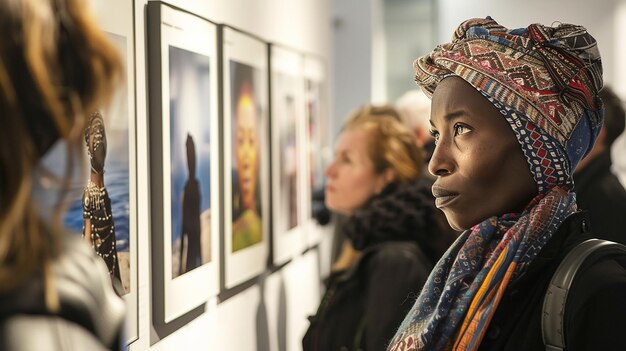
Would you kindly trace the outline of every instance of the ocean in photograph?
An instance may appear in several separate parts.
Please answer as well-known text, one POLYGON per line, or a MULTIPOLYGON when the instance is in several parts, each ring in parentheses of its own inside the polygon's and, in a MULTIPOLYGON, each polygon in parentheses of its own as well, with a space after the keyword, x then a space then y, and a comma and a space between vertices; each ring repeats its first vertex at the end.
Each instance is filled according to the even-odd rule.
MULTIPOLYGON (((113 217, 116 234, 116 244, 118 252, 129 252, 129 215, 130 211, 129 204, 129 172, 128 161, 119 161, 107 159, 105 171, 104 181, 111 200, 113 217)), ((65 215, 64 220, 65 226, 70 230, 80 235, 83 230, 82 197, 82 189, 72 190, 72 194, 78 194, 72 199, 68 210, 65 215)))

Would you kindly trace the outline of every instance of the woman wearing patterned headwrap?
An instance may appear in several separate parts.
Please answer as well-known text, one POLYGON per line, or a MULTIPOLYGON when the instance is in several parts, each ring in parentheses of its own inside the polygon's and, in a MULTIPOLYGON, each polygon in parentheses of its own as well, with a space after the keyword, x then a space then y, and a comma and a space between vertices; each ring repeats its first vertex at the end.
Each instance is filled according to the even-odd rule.
MULTIPOLYGON (((489 18, 467 20, 459 26, 451 43, 444 44, 415 62, 416 81, 432 99, 431 126, 437 144, 428 169, 437 179, 432 189, 438 206, 445 214, 452 228, 465 231, 436 265, 413 307, 389 345, 390 350, 545 350, 541 333, 541 311, 548 284, 559 263, 572 247, 593 236, 586 214, 577 210, 572 178, 574 167, 593 145, 602 122, 602 105, 597 93, 602 87, 602 66, 595 39, 581 26, 566 24, 550 27, 534 24, 526 28, 508 30, 489 18)), ((615 257, 596 261, 580 270, 570 290, 564 320, 567 350, 626 350, 626 339, 620 334, 625 330, 626 302, 626 258, 615 257)))

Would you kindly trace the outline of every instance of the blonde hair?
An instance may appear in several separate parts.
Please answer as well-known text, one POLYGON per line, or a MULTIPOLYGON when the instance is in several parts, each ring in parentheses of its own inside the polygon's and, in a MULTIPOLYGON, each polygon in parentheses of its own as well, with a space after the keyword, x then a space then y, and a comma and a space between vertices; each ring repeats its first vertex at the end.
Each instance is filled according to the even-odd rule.
POLYGON ((0 156, 0 292, 12 290, 34 275, 43 274, 47 307, 53 310, 59 305, 53 285, 50 262, 60 251, 61 219, 62 208, 57 207, 52 223, 46 223, 39 216, 32 195, 31 184, 34 170, 41 157, 58 138, 66 139, 69 147, 68 156, 80 147, 82 133, 88 113, 106 103, 116 85, 120 83, 123 74, 120 56, 92 18, 85 0, 5 0, 0 3, 0 32, 5 34, 0 42, 0 156))
POLYGON ((417 146, 415 136, 401 121, 400 113, 390 105, 375 106, 367 105, 352 113, 343 130, 352 130, 357 129, 367 131, 369 139, 368 153, 374 165, 375 172, 379 174, 390 168, 395 171, 397 181, 405 183, 416 179, 421 175, 424 159, 422 150, 417 146))

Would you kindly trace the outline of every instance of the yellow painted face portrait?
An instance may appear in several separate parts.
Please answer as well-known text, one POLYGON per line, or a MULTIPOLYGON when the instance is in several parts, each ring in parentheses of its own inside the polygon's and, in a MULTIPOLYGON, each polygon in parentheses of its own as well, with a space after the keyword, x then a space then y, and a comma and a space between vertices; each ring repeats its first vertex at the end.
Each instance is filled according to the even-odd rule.
POLYGON ((238 183, 241 193, 243 207, 246 209, 256 210, 255 201, 256 186, 258 170, 258 141, 256 115, 254 101, 249 89, 244 86, 237 103, 236 112, 235 141, 234 140, 238 179, 238 183))

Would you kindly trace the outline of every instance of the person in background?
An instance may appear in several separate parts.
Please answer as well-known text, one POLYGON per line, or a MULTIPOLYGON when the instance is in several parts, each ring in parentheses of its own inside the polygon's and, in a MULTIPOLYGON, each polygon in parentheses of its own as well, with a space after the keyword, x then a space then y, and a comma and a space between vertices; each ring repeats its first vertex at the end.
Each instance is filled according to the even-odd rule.
POLYGON ((609 87, 604 87, 599 93, 604 105, 604 121, 595 144, 590 152, 577 166, 573 176, 577 202, 581 209, 587 210, 596 235, 600 238, 626 244, 626 191, 618 179, 611 171, 611 147, 616 138, 624 131, 625 121, 625 111, 619 98, 609 87))
POLYGON ((0 2, 0 31, 3 35, 0 51, 0 170, 0 350, 97 350, 121 348, 121 330, 124 317, 124 303, 113 291, 106 265, 80 236, 68 234, 62 227, 63 200, 73 168, 80 159, 83 134, 90 113, 106 104, 114 89, 122 80, 122 66, 120 57, 113 45, 98 27, 84 1, 21 0, 0 2), (66 151, 66 173, 59 175, 46 168, 51 154, 60 148, 66 151))
POLYGON ((342 229, 348 239, 340 256, 333 266, 326 292, 303 340, 303 350, 382 350, 412 304, 414 297, 427 277, 433 265, 454 239, 442 236, 435 214, 437 212, 428 189, 419 185, 423 162, 421 150, 417 147, 413 133, 400 122, 398 112, 390 106, 366 106, 354 112, 338 138, 334 160, 327 168, 326 204, 330 209, 346 216, 346 222, 342 229))
MULTIPOLYGON (((430 132, 430 126, 431 102, 424 92, 418 89, 414 89, 406 92, 396 101, 395 106, 398 111, 402 121, 406 125, 412 130, 415 136, 418 146, 424 150, 424 158, 425 168, 427 168, 435 147, 435 140, 430 132)), ((460 233, 453 230, 447 222, 443 212, 437 211, 436 215, 441 223, 440 227, 445 232, 447 237, 457 237, 460 233)), ((434 204, 435 199, 430 191, 436 177, 426 171, 422 175, 419 181, 423 187, 427 188, 431 196, 431 200, 434 204)))
POLYGON ((406 92, 395 102, 395 106, 399 113, 404 123, 414 132, 418 146, 422 147, 425 153, 424 159, 427 166, 435 146, 434 139, 430 134, 430 123, 429 121, 431 108, 429 99, 421 90, 415 89, 406 92))
MULTIPOLYGON (((415 61, 416 82, 432 98, 431 131, 437 143, 428 170, 438 178, 432 188, 438 208, 442 209, 452 227, 464 231, 436 265, 411 310, 388 346, 390 351, 409 350, 545 350, 541 327, 543 302, 550 281, 556 269, 570 249, 595 235, 587 215, 577 209, 572 177, 576 165, 591 149, 602 124, 602 102, 598 95, 603 83, 601 59, 595 39, 581 26, 560 23, 554 27, 532 24, 526 28, 508 29, 488 18, 467 20, 458 27, 451 42, 437 46, 432 52, 415 61)), ((626 310, 626 255, 604 255, 580 268, 569 291, 563 329, 567 350, 625 350, 626 340, 623 335, 626 310)))
MULTIPOLYGON (((434 138, 429 134, 430 128, 429 118, 430 116, 430 101, 426 95, 420 90, 415 89, 406 92, 397 100, 394 106, 397 112, 398 119, 413 132, 418 147, 423 151, 424 157, 424 164, 427 165, 434 149, 434 138)), ((335 228, 332 247, 331 257, 333 262, 337 263, 347 259, 345 255, 350 256, 351 248, 350 242, 345 240, 344 231, 341 229, 346 222, 346 217, 336 213, 333 216, 335 228)), ((458 236, 459 233, 456 232, 448 225, 442 212, 438 211, 436 215, 440 224, 440 229, 444 231, 446 237, 458 236)), ((422 187, 429 189, 436 178, 427 172, 422 172, 419 181, 422 187)), ((434 198, 428 189, 428 192, 432 202, 434 203, 434 198)))

